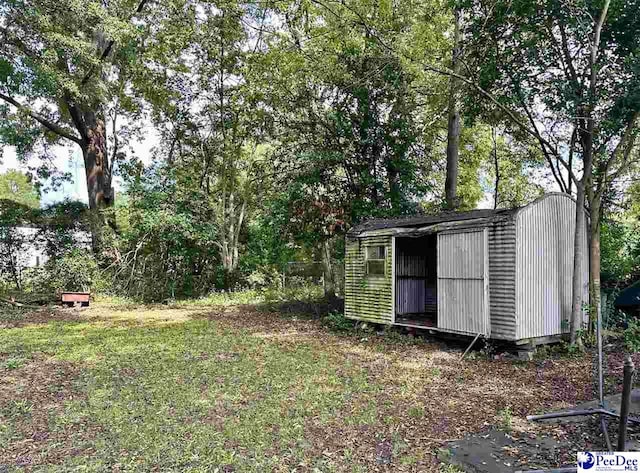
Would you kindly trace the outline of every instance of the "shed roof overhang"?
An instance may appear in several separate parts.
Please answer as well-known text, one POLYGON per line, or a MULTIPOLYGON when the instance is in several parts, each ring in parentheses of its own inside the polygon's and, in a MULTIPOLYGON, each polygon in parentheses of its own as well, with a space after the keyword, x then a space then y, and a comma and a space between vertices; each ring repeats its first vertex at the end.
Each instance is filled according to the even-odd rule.
POLYGON ((484 227, 495 221, 495 218, 481 218, 457 221, 443 222, 435 224, 418 227, 396 227, 380 229, 366 230, 356 234, 351 235, 352 238, 363 238, 375 236, 417 237, 428 235, 445 231, 461 230, 466 229, 484 227))

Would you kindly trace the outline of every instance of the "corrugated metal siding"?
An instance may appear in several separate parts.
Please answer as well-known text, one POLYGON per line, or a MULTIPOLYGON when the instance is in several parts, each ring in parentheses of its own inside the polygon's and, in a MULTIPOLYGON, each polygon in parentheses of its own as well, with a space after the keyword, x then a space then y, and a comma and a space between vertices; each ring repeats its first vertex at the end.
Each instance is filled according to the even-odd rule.
POLYGON ((484 278, 485 245, 483 229, 460 232, 442 233, 438 234, 438 278, 443 278, 452 279, 456 278, 475 279, 480 279, 484 278))
POLYGON ((347 239, 345 259, 345 316, 353 319, 364 320, 381 323, 391 323, 393 319, 393 303, 392 236, 379 236, 353 239, 347 239), (365 260, 366 246, 383 245, 387 247, 386 266, 386 272, 384 276, 366 276, 365 271, 365 260))
POLYGON ((427 243, 425 239, 399 239, 396 236, 395 261, 396 291, 396 316, 408 314, 416 314, 425 313, 427 309, 427 243))
POLYGON ((396 303, 396 315, 423 313, 426 311, 426 283, 425 279, 413 279, 399 278, 397 281, 396 292, 397 290, 396 303))
POLYGON ((457 332, 489 334, 490 330, 488 315, 488 291, 487 270, 488 246, 486 229, 482 230, 450 233, 439 233, 438 238, 438 328, 457 332))
MULTIPOLYGON (((575 202, 568 196, 554 194, 545 197, 520 211, 517 216, 516 228, 517 248, 516 292, 517 296, 517 339, 556 335, 568 331, 572 300, 573 258, 573 245, 575 222, 575 202)), ((584 289, 583 301, 588 302, 588 258, 586 253, 581 277, 584 289)), ((587 244, 586 226, 584 232, 584 244, 587 244)))
POLYGON ((497 222, 489 228, 489 279, 491 337, 499 339, 516 340, 516 228, 514 219, 509 219, 501 222, 497 222))

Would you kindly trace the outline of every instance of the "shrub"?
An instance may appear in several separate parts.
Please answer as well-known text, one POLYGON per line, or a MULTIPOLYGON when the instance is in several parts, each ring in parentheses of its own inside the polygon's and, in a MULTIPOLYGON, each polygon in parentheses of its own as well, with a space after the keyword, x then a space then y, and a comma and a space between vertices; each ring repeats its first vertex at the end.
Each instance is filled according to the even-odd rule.
POLYGON ((624 338, 625 344, 628 350, 632 352, 640 352, 640 322, 635 319, 629 319, 627 328, 624 332, 624 338))
POLYGON ((95 259, 89 250, 83 250, 75 249, 58 258, 48 260, 43 269, 34 281, 34 290, 39 291, 48 292, 53 294, 57 294, 64 291, 87 292, 94 288, 99 280, 99 273, 97 263, 95 259))
POLYGON ((345 317, 343 313, 337 312, 330 312, 323 320, 323 324, 331 330, 337 332, 345 333, 352 330, 354 326, 353 322, 345 317))

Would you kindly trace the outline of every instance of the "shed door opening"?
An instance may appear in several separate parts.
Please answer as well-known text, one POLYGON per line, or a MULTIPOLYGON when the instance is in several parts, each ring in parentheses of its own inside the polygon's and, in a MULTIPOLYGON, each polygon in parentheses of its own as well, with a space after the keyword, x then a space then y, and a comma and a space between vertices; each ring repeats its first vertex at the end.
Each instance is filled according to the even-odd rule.
POLYGON ((396 299, 395 304, 396 323, 430 327, 437 327, 437 238, 435 233, 420 237, 396 237, 395 250, 396 299))
POLYGON ((488 288, 488 256, 487 229, 473 231, 455 232, 444 232, 438 234, 438 251, 437 282, 439 299, 438 304, 438 328, 450 331, 474 334, 480 333, 488 335, 489 331, 488 288))

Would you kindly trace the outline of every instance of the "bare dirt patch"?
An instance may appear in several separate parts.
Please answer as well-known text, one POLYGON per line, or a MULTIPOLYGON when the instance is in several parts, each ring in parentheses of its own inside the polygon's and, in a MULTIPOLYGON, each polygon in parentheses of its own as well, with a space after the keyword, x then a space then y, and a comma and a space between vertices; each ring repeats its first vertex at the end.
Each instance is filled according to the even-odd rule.
MULTIPOLYGON (((82 309, 50 307, 33 310, 32 309, 14 310, 11 316, 4 316, 0 317, 0 329, 24 327, 24 326, 38 324, 45 324, 53 322, 70 322, 83 320, 82 309)), ((0 310, 4 309, 0 306, 0 310)))

